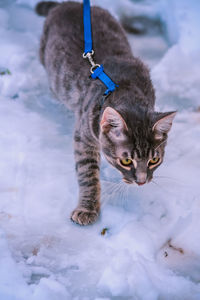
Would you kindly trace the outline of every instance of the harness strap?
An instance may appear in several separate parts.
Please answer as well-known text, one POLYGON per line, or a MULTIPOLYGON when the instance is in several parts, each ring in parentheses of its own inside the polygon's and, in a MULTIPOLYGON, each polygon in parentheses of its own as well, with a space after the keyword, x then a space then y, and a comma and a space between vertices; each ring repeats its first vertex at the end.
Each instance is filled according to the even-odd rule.
POLYGON ((104 92, 104 95, 107 95, 115 90, 116 87, 118 87, 118 85, 116 85, 104 71, 104 69, 102 65, 98 67, 97 67, 91 75, 92 78, 95 79, 97 78, 101 80, 108 89, 104 92))
POLYGON ((115 90, 118 85, 114 83, 110 77, 104 72, 104 70, 103 66, 95 63, 92 57, 94 55, 94 51, 92 48, 92 36, 91 23, 90 4, 90 0, 84 0, 83 7, 83 13, 84 33, 84 49, 83 58, 87 58, 92 67, 91 67, 90 71, 91 73, 91 77, 94 79, 98 78, 107 88, 107 89, 104 94, 104 95, 108 95, 115 90))

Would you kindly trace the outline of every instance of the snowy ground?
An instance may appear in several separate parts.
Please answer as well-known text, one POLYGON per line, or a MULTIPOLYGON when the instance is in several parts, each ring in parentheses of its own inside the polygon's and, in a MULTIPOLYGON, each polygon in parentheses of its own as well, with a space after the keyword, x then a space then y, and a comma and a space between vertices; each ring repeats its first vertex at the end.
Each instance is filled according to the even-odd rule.
POLYGON ((151 32, 141 37, 129 35, 130 42, 136 54, 141 56, 152 68, 152 76, 157 92, 157 108, 163 111, 176 109, 180 110, 170 135, 165 161, 155 174, 154 183, 138 188, 127 186, 121 183, 118 173, 103 160, 102 165, 102 180, 103 186, 101 219, 95 224, 87 227, 80 227, 70 223, 69 216, 71 211, 77 204, 77 187, 74 165, 72 141, 74 115, 53 99, 49 91, 45 72, 38 60, 39 37, 42 30, 43 18, 36 17, 32 8, 37 1, 20 0, 16 1, 0 0, 0 8, 0 150, 0 254, 0 300, 112 300, 200 300, 200 174, 200 74, 199 67, 200 59, 198 1, 155 1, 149 4, 141 2, 134 4, 128 1, 116 1, 114 7, 111 1, 92 1, 109 7, 119 17, 143 13, 150 19, 159 18, 163 25, 163 33, 151 32), (105 235, 101 234, 103 228, 107 228, 105 235))

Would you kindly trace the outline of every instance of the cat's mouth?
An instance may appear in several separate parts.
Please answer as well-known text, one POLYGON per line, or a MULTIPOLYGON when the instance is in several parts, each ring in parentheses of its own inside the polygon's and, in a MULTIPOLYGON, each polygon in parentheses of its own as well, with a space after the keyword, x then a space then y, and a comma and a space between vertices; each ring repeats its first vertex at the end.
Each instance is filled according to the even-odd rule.
POLYGON ((145 184, 147 182, 135 182, 138 183, 136 184, 140 186, 145 184))

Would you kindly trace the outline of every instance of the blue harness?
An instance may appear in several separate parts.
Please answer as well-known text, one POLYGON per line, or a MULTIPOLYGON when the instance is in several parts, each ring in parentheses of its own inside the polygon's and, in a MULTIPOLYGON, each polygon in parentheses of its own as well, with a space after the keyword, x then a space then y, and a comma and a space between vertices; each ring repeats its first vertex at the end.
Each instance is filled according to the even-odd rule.
POLYGON ((91 25, 90 4, 90 0, 84 0, 83 7, 83 13, 84 33, 84 49, 83 58, 87 58, 88 59, 91 66, 90 70, 92 79, 96 79, 97 78, 102 81, 102 82, 107 88, 107 89, 104 94, 106 97, 118 87, 104 71, 104 70, 103 66, 95 63, 92 57, 94 55, 94 51, 92 48, 92 34, 91 25))

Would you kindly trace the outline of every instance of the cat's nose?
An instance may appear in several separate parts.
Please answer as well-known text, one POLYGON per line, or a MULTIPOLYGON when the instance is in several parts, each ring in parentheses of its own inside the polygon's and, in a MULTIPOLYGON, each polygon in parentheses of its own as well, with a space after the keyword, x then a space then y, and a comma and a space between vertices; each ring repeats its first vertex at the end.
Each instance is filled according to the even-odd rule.
POLYGON ((147 178, 147 174, 144 172, 138 172, 136 175, 136 183, 139 185, 144 185, 146 182, 147 178))

